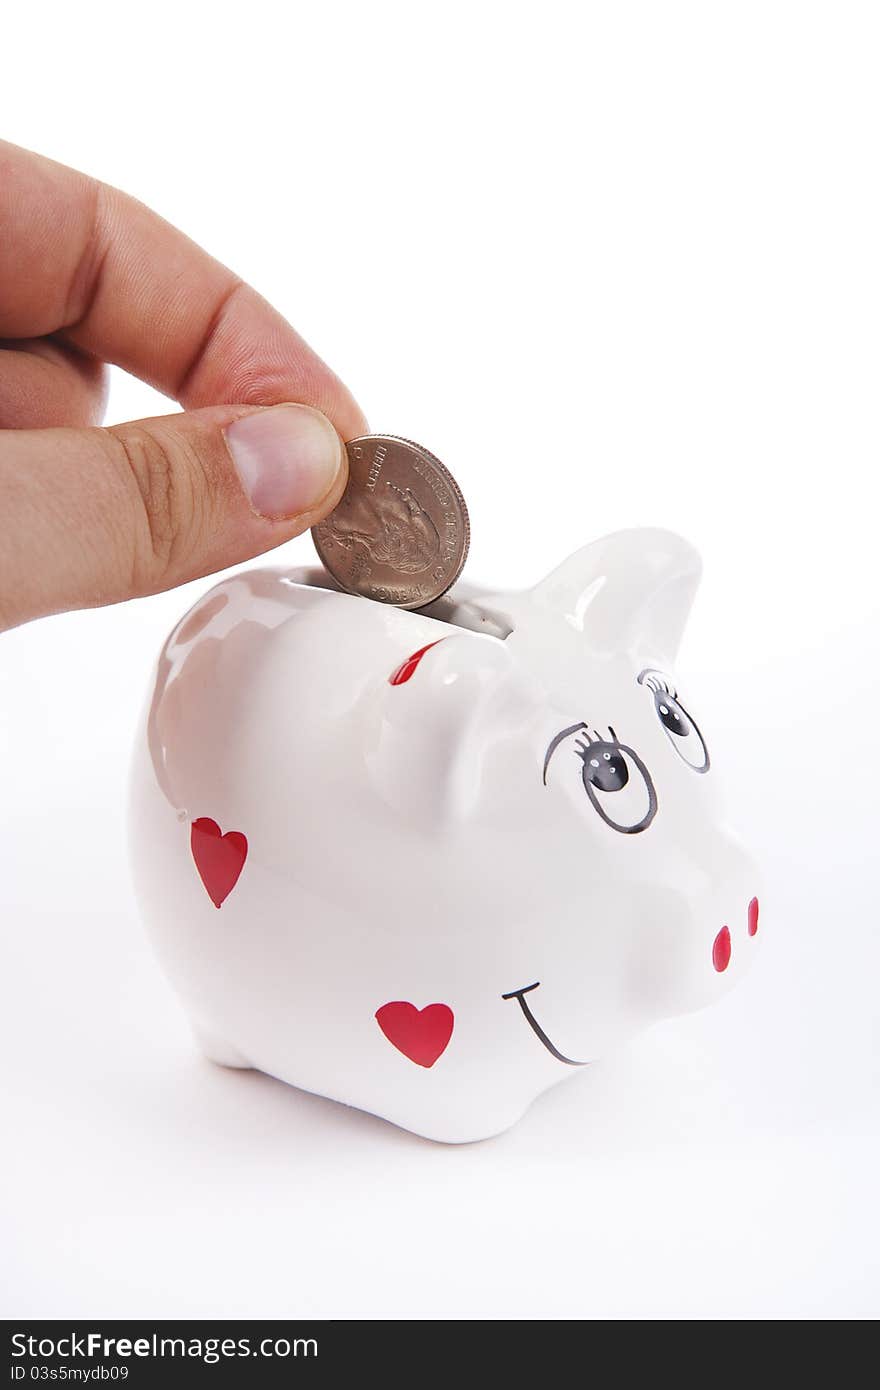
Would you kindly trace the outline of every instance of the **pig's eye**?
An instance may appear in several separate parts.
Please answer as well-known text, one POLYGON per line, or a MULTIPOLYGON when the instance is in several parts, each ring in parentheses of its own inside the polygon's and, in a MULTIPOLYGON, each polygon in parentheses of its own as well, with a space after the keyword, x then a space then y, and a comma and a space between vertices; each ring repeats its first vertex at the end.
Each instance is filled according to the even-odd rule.
POLYGON ((583 777, 594 789, 608 793, 622 790, 629 783, 629 774, 624 756, 619 747, 604 741, 585 744, 579 741, 576 746, 584 765, 583 777))
POLYGON ((710 759, 707 746, 694 719, 686 711, 671 683, 659 672, 647 670, 639 674, 638 681, 651 691, 657 715, 673 746, 684 762, 699 774, 709 771, 710 759))
POLYGON ((649 826, 657 811, 657 798, 651 777, 644 763, 631 747, 620 742, 613 729, 609 728, 609 738, 601 738, 591 733, 585 724, 579 723, 561 731, 551 742, 544 760, 544 781, 546 785, 549 761, 562 741, 574 736, 570 745, 580 762, 583 787, 592 805, 603 821, 613 829, 626 834, 640 833, 649 826))

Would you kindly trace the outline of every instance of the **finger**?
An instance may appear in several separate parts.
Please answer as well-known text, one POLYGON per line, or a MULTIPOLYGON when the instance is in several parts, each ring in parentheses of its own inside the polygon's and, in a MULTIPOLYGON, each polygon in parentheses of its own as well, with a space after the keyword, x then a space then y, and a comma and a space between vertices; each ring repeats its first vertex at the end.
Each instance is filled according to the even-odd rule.
POLYGON ((309 407, 291 404, 266 409, 220 406, 102 429, 13 430, 0 433, 0 629, 52 612, 109 603, 161 590, 249 558, 278 545, 316 522, 337 504, 347 478, 346 451, 328 419, 309 407))
POLYGON ((295 399, 325 412, 346 439, 365 431, 365 420, 348 391, 286 321, 253 290, 169 224, 134 199, 87 176, 0 141, 0 337, 34 337, 56 332, 88 354, 115 363, 145 380, 191 409, 218 402, 269 404, 295 399))
POLYGON ((106 403, 107 375, 101 363, 45 338, 28 341, 7 342, 0 347, 0 429, 45 427, 65 425, 86 426, 100 423, 106 403))

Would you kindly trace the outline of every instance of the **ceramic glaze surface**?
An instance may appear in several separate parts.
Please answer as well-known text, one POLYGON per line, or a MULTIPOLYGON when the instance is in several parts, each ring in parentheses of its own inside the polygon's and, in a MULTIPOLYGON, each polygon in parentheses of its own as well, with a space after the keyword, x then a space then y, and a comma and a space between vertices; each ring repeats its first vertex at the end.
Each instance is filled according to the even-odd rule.
POLYGON ((375 1113, 434 1140, 467 1141, 498 1133, 517 1120, 535 1097, 654 1020, 710 1004, 746 971, 762 939, 754 864, 724 824, 710 734, 671 670, 699 577, 699 558, 688 544, 666 531, 638 530, 611 535, 580 550, 529 592, 457 595, 412 613, 318 586, 330 582, 307 572, 249 571, 216 586, 182 619, 162 651, 133 770, 131 841, 137 891, 152 939, 206 1054, 225 1065, 258 1068, 292 1084, 375 1113))

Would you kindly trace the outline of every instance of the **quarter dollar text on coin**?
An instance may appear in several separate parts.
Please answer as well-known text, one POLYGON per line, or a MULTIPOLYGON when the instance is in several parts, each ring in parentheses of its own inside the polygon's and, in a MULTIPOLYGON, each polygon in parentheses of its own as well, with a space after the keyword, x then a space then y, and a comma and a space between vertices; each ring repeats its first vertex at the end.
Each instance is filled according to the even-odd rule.
POLYGON ((360 437, 347 444, 350 481, 336 509, 311 531, 320 559, 339 586, 349 592, 407 609, 421 608, 441 596, 462 573, 471 536, 466 505, 457 483, 445 466, 424 447, 400 437, 379 434, 360 437))

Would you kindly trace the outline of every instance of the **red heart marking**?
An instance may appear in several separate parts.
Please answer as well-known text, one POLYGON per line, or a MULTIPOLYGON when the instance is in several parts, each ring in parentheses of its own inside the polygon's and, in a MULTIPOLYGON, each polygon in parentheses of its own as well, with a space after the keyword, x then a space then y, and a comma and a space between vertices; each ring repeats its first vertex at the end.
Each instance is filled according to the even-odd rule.
POLYGON ((407 1001, 393 1001, 385 1004, 377 1010, 375 1017, 383 1033, 390 1043, 414 1063, 426 1068, 431 1068, 445 1050, 450 1040, 454 1025, 454 1012, 443 1003, 433 1003, 420 1010, 407 1001))
POLYGON ((232 831, 222 834, 219 826, 212 818, 202 817, 193 821, 191 829, 191 850, 196 867, 204 885, 215 907, 219 909, 237 882, 247 857, 248 845, 246 836, 242 832, 232 831))

